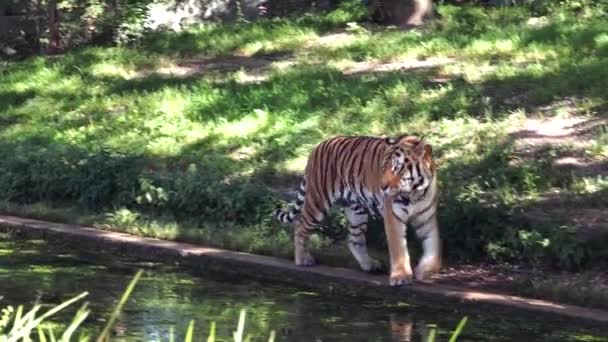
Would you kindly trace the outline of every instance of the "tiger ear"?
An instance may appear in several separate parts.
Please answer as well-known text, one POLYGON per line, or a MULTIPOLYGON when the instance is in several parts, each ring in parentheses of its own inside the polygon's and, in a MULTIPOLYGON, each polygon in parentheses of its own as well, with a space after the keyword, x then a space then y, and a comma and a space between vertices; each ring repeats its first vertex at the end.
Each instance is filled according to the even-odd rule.
POLYGON ((386 144, 391 145, 395 145, 397 144, 399 140, 393 137, 384 137, 384 140, 386 144))
POLYGON ((385 140, 385 143, 389 145, 397 145, 401 143, 404 138, 408 136, 408 134, 400 134, 400 135, 393 137, 391 137, 383 136, 385 140))
POLYGON ((432 146, 429 144, 425 144, 424 149, 424 158, 427 159, 427 158, 432 159, 432 146))
POLYGON ((434 165, 433 158, 432 146, 430 144, 426 144, 425 143, 424 148, 423 158, 425 162, 429 167, 433 168, 434 165))

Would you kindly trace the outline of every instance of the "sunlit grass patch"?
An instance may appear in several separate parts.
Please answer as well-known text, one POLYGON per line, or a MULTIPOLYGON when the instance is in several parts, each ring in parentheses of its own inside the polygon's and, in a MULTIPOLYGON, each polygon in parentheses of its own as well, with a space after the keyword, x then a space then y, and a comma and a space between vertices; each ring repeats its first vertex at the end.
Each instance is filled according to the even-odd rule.
POLYGON ((601 175, 594 177, 585 177, 575 178, 570 186, 570 190, 578 194, 587 194, 594 193, 602 191, 608 191, 608 176, 602 176, 601 175))
MULTIPOLYGON (((425 135, 434 146, 448 208, 441 224, 470 227, 483 238, 453 240, 452 248, 471 241, 482 241, 462 253, 479 255, 496 236, 493 222, 507 222, 517 209, 539 200, 550 190, 581 193, 602 183, 549 173, 553 156, 545 155, 513 161, 518 148, 508 130, 530 115, 562 116, 577 115, 602 116, 606 105, 606 23, 600 11, 548 10, 532 20, 528 7, 437 6, 442 18, 418 29, 407 30, 352 23, 358 12, 341 8, 328 14, 227 24, 207 24, 187 29, 181 33, 159 32, 151 34, 136 47, 87 47, 61 55, 0 64, 0 157, 0 190, 8 200, 25 206, 40 202, 60 202, 71 207, 90 210, 97 216, 93 221, 134 233, 172 239, 208 241, 207 228, 199 230, 193 227, 223 225, 229 230, 259 230, 266 233, 228 234, 217 243, 239 249, 272 250, 279 247, 265 234, 273 230, 265 219, 280 200, 268 189, 302 172, 311 149, 323 139, 336 135, 378 135, 408 132, 425 135), (140 215, 129 222, 118 207, 140 215), (231 63, 252 62, 252 66, 221 65, 225 56, 231 63), (204 217, 204 222, 184 226, 193 216, 204 217)), ((585 157, 596 163, 607 158, 605 135, 598 127, 585 142, 585 157)), ((81 217, 73 211, 62 217, 59 211, 32 207, 31 215, 69 220, 81 217)))
POLYGON ((176 56, 199 54, 216 57, 234 54, 248 56, 292 51, 301 47, 308 41, 316 36, 315 28, 297 25, 285 20, 278 19, 276 20, 264 20, 252 23, 236 23, 224 25, 211 23, 203 24, 197 27, 192 27, 178 34, 160 32, 149 36, 144 45, 146 48, 176 56))
POLYGON ((605 160, 608 159, 608 127, 604 127, 599 129, 601 130, 597 139, 593 143, 589 151, 590 153, 598 158, 601 158, 605 160))

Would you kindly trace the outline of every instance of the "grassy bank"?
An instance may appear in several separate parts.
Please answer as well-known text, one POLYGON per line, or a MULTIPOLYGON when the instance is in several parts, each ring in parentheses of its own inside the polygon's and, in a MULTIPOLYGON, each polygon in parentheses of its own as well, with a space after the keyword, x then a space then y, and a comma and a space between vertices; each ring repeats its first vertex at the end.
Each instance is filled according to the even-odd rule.
MULTIPOLYGON (((510 261, 578 270, 608 262, 606 229, 591 229, 572 218, 583 209, 590 213, 603 213, 608 203, 608 133, 606 124, 608 61, 608 27, 605 6, 591 1, 564 2, 559 5, 493 8, 438 6, 441 19, 411 32, 354 23, 363 13, 353 1, 330 13, 225 25, 206 25, 178 33, 154 33, 132 47, 88 47, 53 57, 35 57, 20 61, 0 62, 0 192, 4 194, 2 212, 81 223, 143 235, 205 243, 228 248, 289 257, 291 253, 290 229, 271 222, 270 213, 296 183, 311 148, 324 138, 338 134, 394 134, 400 132, 421 132, 436 146, 442 192, 440 217, 447 258, 452 262, 479 260, 510 261), (573 122, 562 127, 568 134, 543 135, 532 129, 535 119, 550 125, 573 122)), ((376 249, 383 250, 382 229, 374 228, 371 242, 376 249)), ((315 247, 327 251, 331 240, 316 237, 315 247)), ((325 229, 331 236, 342 219, 337 216, 325 229)))

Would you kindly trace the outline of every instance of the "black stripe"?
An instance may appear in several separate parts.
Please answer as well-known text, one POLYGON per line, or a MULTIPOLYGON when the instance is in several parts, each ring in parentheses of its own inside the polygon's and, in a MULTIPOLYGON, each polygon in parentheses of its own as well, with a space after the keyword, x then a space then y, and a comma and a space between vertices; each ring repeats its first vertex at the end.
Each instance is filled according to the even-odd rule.
POLYGON ((360 182, 358 185, 358 190, 360 197, 362 197, 367 203, 368 199, 364 192, 365 189, 364 186, 363 182, 360 182))
MULTIPOLYGON (((326 178, 326 167, 325 163, 326 159, 325 156, 325 152, 327 148, 327 144, 325 143, 319 147, 319 149, 317 152, 317 159, 318 169, 315 174, 317 182, 315 183, 316 185, 317 197, 323 194, 326 178)), ((322 209, 320 206, 318 209, 322 209)))
POLYGON ((313 226, 302 226, 307 233, 315 230, 315 227, 313 226))
MULTIPOLYGON (((395 218, 402 223, 405 224, 406 222, 395 213, 394 208, 392 212, 395 218)), ((405 211, 407 215, 407 211, 405 209, 405 211)))
POLYGON ((304 203, 304 200, 302 199, 298 199, 295 201, 295 205, 299 207, 300 206, 304 203))
POLYGON ((401 203, 405 205, 409 205, 411 202, 408 196, 403 194, 402 194, 393 202, 397 203, 401 203))
POLYGON ((424 177, 420 171, 419 166, 420 165, 416 164, 416 170, 418 174, 418 180, 416 183, 412 184, 412 189, 415 190, 418 186, 423 184, 424 182, 424 177))
MULTIPOLYGON (((313 177, 312 183, 313 182, 314 183, 314 187, 309 190, 312 190, 309 197, 312 201, 310 201, 311 203, 310 202, 312 208, 310 209, 316 209, 316 211, 322 211, 324 208, 319 201, 324 199, 318 197, 322 196, 322 192, 321 192, 323 188, 318 184, 321 179, 318 174, 318 172, 316 172, 313 177)), ((315 153, 315 158, 319 158, 318 152, 320 152, 321 151, 317 151, 316 155, 315 153)), ((321 175, 325 174, 324 173, 321 169, 321 175)))
POLYGON ((359 160, 363 158, 362 154, 355 154, 355 156, 352 161, 348 165, 348 170, 347 170, 349 177, 348 177, 350 185, 356 185, 356 174, 353 166, 358 164, 359 160))
POLYGON ((331 208, 333 204, 332 199, 332 195, 334 192, 334 187, 333 180, 336 178, 331 174, 329 174, 326 178, 326 182, 329 182, 323 187, 322 191, 322 195, 323 194, 326 206, 323 208, 327 210, 331 208))
POLYGON ((337 160, 335 154, 336 146, 339 142, 334 144, 329 152, 328 158, 329 168, 329 172, 328 176, 326 180, 328 182, 325 187, 327 203, 330 209, 333 203, 331 198, 335 191, 335 187, 337 179, 337 175, 336 168, 337 160))
MULTIPOLYGON (((406 223, 403 219, 398 216, 396 212, 395 214, 395 210, 393 207, 393 214, 397 219, 398 220, 402 223, 406 223)), ((402 208, 405 213, 405 215, 408 215, 409 217, 409 212, 405 209, 402 208)))
POLYGON ((332 140, 332 143, 327 152, 328 170, 330 172, 329 177, 325 180, 328 181, 329 179, 329 184, 325 183, 325 188, 327 189, 331 188, 331 192, 334 193, 334 182, 336 178, 336 165, 337 161, 336 154, 337 146, 340 142, 335 143, 335 140, 332 140))
POLYGON ((366 225, 367 223, 368 222, 364 222, 356 225, 351 225, 350 229, 360 229, 361 227, 366 225))
POLYGON ((328 146, 326 154, 325 159, 326 164, 322 181, 323 187, 320 191, 321 191, 325 198, 326 206, 325 208, 329 209, 332 205, 331 200, 331 195, 333 192, 333 182, 335 178, 335 162, 334 158, 333 151, 334 146, 328 146))
POLYGON ((411 226, 413 229, 417 231, 419 229, 423 227, 432 219, 436 216, 436 214, 432 214, 434 215, 431 215, 425 220, 421 223, 415 224, 412 223, 411 226))
POLYGON ((370 146, 374 141, 369 141, 365 146, 362 153, 362 157, 360 161, 359 162, 357 173, 357 177, 362 181, 361 179, 361 175, 365 161, 369 158, 366 158, 366 153, 370 146))
MULTIPOLYGON (((312 198, 312 202, 311 200, 312 205, 308 205, 307 207, 309 207, 314 211, 320 212, 324 209, 318 201, 319 200, 318 196, 311 196, 312 198)), ((310 215, 313 216, 315 215, 310 215)))
POLYGON ((348 159, 352 156, 353 152, 353 147, 356 143, 355 141, 355 144, 352 144, 352 139, 347 139, 348 143, 351 143, 350 149, 347 151, 349 152, 343 151, 343 157, 342 162, 341 162, 339 167, 342 172, 344 173, 344 169, 345 165, 346 164, 348 159))
POLYGON ((377 141, 377 143, 372 150, 371 155, 372 159, 372 167, 373 167, 380 164, 378 162, 382 159, 382 157, 379 153, 378 155, 378 149, 379 149, 384 146, 383 141, 381 140, 379 141, 377 141), (378 158, 373 158, 376 157, 378 158))
MULTIPOLYGON (((348 139, 343 139, 335 144, 334 149, 332 149, 332 153, 336 152, 339 154, 343 154, 344 144, 345 146, 348 142, 348 139)), ((336 162, 338 161, 336 157, 336 162)))
POLYGON ((329 191, 329 190, 326 186, 323 193, 324 193, 326 206, 326 207, 322 209, 327 210, 331 209, 332 205, 333 205, 331 197, 329 191))
MULTIPOLYGON (((425 197, 428 191, 432 184, 432 177, 429 181, 429 186, 426 187, 423 192, 423 197, 425 197)), ((435 201, 435 200, 436 199, 432 200, 435 201)))
POLYGON ((310 222, 307 217, 301 216, 300 219, 303 224, 303 225, 308 226, 312 226, 310 227, 314 226, 314 223, 310 222))
POLYGON ((397 174, 401 174, 405 166, 404 162, 403 164, 402 162, 398 170, 394 170, 394 173, 397 174))
POLYGON ((350 140, 352 144, 350 149, 348 152, 348 156, 343 162, 341 166, 342 170, 346 165, 343 164, 349 164, 355 154, 355 152, 359 146, 361 144, 366 140, 362 138, 355 138, 350 140))
POLYGON ((306 223, 310 225, 314 225, 314 214, 316 210, 310 206, 309 204, 304 207, 304 211, 302 217, 305 218, 306 223))
POLYGON ((349 176, 347 178, 349 182, 349 185, 353 186, 354 184, 354 174, 352 169, 352 164, 356 159, 356 158, 360 156, 356 153, 357 148, 364 142, 368 140, 364 138, 357 138, 351 149, 350 154, 341 165, 342 170, 349 176), (348 170, 343 170, 347 166, 351 166, 348 170))
POLYGON ((353 232, 349 230, 349 235, 355 237, 362 236, 360 235, 365 234, 365 232, 360 230, 361 231, 359 231, 356 233, 353 232))
POLYGON ((429 205, 415 215, 418 216, 419 216, 423 214, 429 210, 429 209, 433 208, 435 204, 435 200, 433 199, 429 205))

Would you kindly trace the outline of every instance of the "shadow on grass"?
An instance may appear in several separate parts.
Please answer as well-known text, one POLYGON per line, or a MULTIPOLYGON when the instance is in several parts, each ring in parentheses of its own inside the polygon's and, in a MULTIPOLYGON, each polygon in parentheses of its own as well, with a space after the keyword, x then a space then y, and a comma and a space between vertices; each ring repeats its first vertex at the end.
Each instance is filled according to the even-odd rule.
MULTIPOLYGON (((143 47, 147 50, 181 56, 202 55, 214 57, 227 56, 246 51, 250 54, 256 56, 262 54, 291 52, 303 47, 311 37, 337 29, 343 28, 346 23, 357 20, 363 12, 359 9, 348 12, 341 10, 327 14, 312 15, 289 19, 283 18, 261 19, 251 22, 241 22, 222 24, 209 24, 177 33, 170 31, 158 31, 150 33, 143 42, 143 47)), ((345 3, 345 7, 350 5, 345 3)))
MULTIPOLYGON (((15 125, 27 126, 28 115, 38 116, 24 134, 18 132, 1 142, 0 189, 9 201, 28 203, 42 201, 74 203, 101 212, 121 207, 170 220, 210 223, 230 229, 261 230, 251 239, 270 239, 278 230, 269 225, 269 215, 280 197, 266 188, 277 183, 297 185, 293 175, 277 167, 304 153, 328 135, 394 133, 405 128, 426 131, 458 117, 490 122, 504 120, 511 110, 524 108, 531 112, 562 98, 580 97, 592 99, 596 111, 606 106, 607 61, 592 49, 588 59, 568 60, 568 55, 556 67, 539 70, 523 68, 505 76, 495 75, 475 84, 459 77, 432 84, 428 79, 438 76, 439 68, 363 73, 346 76, 334 68, 316 65, 297 65, 290 70, 272 73, 262 81, 244 84, 234 80, 211 80, 195 75, 180 77, 153 75, 130 79, 117 76, 95 76, 92 70, 110 56, 124 64, 153 65, 158 62, 159 54, 146 57, 120 49, 79 51, 58 58, 36 59, 11 65, 3 73, 12 87, 0 88, 3 132, 15 125), (169 156, 136 147, 156 138, 179 134, 178 128, 166 133, 160 128, 147 125, 158 117, 146 115, 155 109, 151 103, 163 90, 185 99, 181 119, 209 130, 201 138, 188 140, 169 156), (32 85, 20 92, 16 84, 44 76, 50 69, 55 75, 43 86, 32 85), (102 127, 81 143, 65 138, 75 130, 102 127), (122 135, 136 136, 133 145, 108 144, 122 135), (76 78, 70 91, 55 84, 70 77, 76 78), (122 113, 105 116, 108 106, 125 106, 122 113), (28 102, 42 99, 45 106, 28 108, 28 102), (252 118, 254 128, 237 124, 252 118), (116 98, 108 105, 99 99, 116 98)), ((551 204, 541 197, 532 196, 556 188, 567 190, 576 179, 569 170, 565 176, 552 173, 553 161, 564 154, 549 149, 520 164, 512 163, 514 141, 457 141, 438 146, 439 155, 456 150, 479 157, 453 160, 441 169, 442 195, 441 220, 449 259, 492 258, 496 260, 548 260, 578 265, 591 260, 596 250, 577 256, 579 245, 575 240, 557 243, 555 248, 567 247, 566 251, 541 248, 544 236, 554 236, 551 229, 523 238, 519 230, 535 231, 531 223, 520 220, 519 212, 551 204), (464 147, 475 145, 470 152, 464 147)), ((229 53, 270 33, 292 35, 295 28, 278 25, 276 29, 245 32, 255 26, 240 24, 231 28, 211 27, 200 36, 188 32, 162 40, 162 33, 152 51, 202 52, 208 55, 229 53), (227 40, 214 48, 216 34, 220 40, 237 34, 240 38, 235 43, 227 40)), ((563 32, 555 28, 528 30, 524 45, 552 41, 563 32)), ((595 26, 566 35, 583 50, 591 48, 589 37, 599 33, 595 26)), ((606 190, 578 194, 568 205, 575 207, 585 202, 597 204, 606 190)), ((582 166, 574 166, 574 174, 599 174, 582 166)), ((183 230, 176 237, 187 240, 193 236, 183 230)), ((284 51, 285 45, 260 51, 284 51)), ((457 33, 446 31, 448 37, 457 33)))

